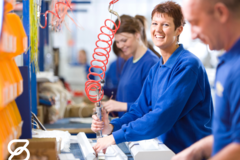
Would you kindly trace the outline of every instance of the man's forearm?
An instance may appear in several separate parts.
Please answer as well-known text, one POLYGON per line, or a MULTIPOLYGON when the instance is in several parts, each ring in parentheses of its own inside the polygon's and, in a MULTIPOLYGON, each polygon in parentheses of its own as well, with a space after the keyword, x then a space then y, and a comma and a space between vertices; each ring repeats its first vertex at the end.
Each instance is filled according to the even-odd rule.
POLYGON ((206 158, 210 158, 212 153, 213 140, 213 136, 211 135, 206 137, 194 144, 194 147, 198 149, 201 153, 202 157, 206 158))
POLYGON ((224 148, 218 153, 213 157, 209 160, 239 160, 240 158, 240 144, 236 143, 232 143, 230 144, 224 148))
POLYGON ((212 136, 208 136, 198 141, 192 145, 176 155, 171 159, 173 160, 199 160, 206 159, 210 158, 212 151, 213 140, 213 136, 211 135, 212 136))

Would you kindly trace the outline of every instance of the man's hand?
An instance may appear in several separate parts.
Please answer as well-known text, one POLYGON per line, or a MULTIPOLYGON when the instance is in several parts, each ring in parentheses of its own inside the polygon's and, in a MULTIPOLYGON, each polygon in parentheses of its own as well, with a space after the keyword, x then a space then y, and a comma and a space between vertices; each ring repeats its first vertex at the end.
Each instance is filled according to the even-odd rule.
POLYGON ((106 102, 102 102, 103 107, 104 107, 107 112, 120 111, 127 111, 127 103, 115 101, 116 100, 110 100, 106 102))
POLYGON ((231 143, 225 147, 221 150, 214 156, 210 159, 208 160, 239 160, 240 158, 240 144, 238 143, 231 143))
POLYGON ((171 160, 202 160, 203 158, 202 154, 200 153, 202 152, 198 152, 194 147, 190 146, 190 147, 186 149, 174 156, 171 160))
POLYGON ((201 160, 205 158, 206 159, 210 157, 212 152, 213 138, 213 136, 212 135, 204 138, 193 144, 193 145, 174 156, 171 160, 201 160))

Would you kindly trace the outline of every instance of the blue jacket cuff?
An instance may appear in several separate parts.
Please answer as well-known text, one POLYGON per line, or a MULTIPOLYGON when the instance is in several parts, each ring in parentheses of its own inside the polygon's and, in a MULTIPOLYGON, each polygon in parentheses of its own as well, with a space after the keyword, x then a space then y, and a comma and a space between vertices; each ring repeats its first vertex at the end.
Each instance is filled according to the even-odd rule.
POLYGON ((130 108, 133 103, 127 103, 127 112, 129 112, 130 108))
POLYGON ((120 129, 121 129, 121 122, 120 124, 118 117, 117 119, 113 119, 110 123, 111 124, 114 126, 113 131, 114 132, 120 129))
POLYGON ((122 129, 119 130, 112 133, 112 134, 115 140, 116 144, 118 144, 126 141, 125 136, 124 138, 124 133, 122 129))

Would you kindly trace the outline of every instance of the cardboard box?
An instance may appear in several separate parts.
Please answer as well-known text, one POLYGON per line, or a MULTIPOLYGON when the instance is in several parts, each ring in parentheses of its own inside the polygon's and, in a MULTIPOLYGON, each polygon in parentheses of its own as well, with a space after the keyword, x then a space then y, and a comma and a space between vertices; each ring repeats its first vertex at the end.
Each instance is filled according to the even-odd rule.
MULTIPOLYGON (((34 139, 29 139, 29 144, 27 147, 30 153, 30 159, 28 160, 36 160, 40 159, 49 160, 57 160, 57 145, 56 138, 32 138, 34 139)), ((19 155, 12 158, 12 159, 16 160, 25 159, 27 155, 26 151, 24 151, 19 155)), ((23 145, 26 143, 17 143, 15 147, 16 150, 19 147, 25 146, 23 145)))
POLYGON ((95 108, 94 104, 79 103, 81 104, 76 104, 68 105, 66 110, 65 111, 65 117, 83 117, 81 118, 87 117, 91 117, 93 113, 93 109, 95 108))

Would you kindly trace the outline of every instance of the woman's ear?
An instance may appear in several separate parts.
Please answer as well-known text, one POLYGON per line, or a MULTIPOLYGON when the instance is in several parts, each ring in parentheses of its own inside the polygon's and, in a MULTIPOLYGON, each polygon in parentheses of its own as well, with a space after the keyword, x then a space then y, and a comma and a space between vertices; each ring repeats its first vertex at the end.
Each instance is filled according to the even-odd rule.
POLYGON ((183 29, 183 26, 181 26, 176 29, 177 36, 178 36, 182 33, 183 29))
POLYGON ((140 33, 136 32, 138 33, 135 33, 135 37, 139 40, 141 39, 141 37, 140 33))

